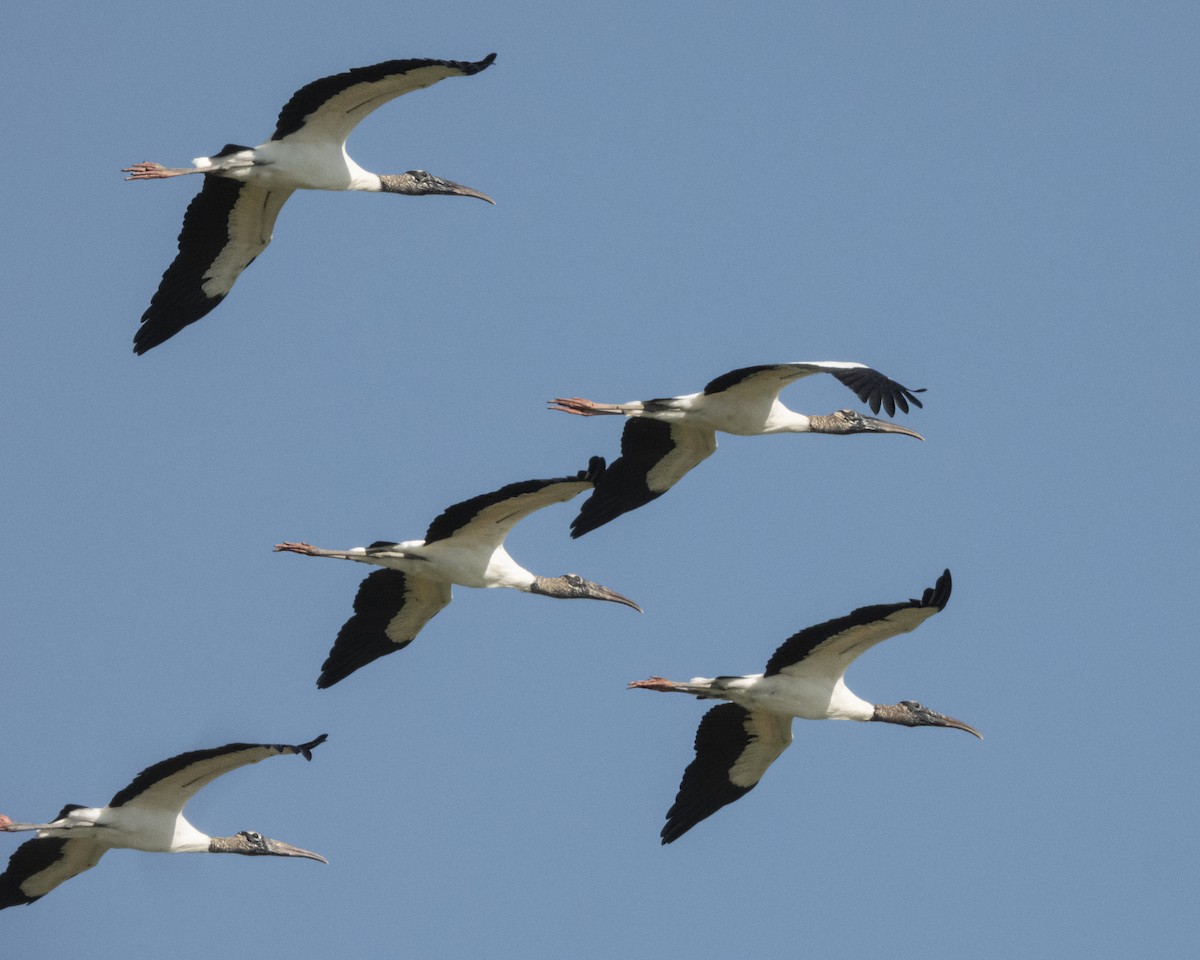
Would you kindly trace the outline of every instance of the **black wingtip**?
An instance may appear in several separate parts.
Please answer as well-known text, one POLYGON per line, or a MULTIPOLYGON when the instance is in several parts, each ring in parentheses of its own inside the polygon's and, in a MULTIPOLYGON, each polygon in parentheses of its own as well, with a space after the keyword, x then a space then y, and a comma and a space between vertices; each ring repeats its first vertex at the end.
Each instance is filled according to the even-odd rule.
POLYGON ((442 61, 447 64, 453 66, 462 71, 462 74, 466 76, 472 76, 486 69, 494 63, 496 59, 496 53, 492 52, 482 59, 474 62, 464 61, 442 61))
POLYGON ((303 756, 306 760, 311 761, 313 749, 327 740, 328 734, 323 733, 313 740, 300 745, 295 748, 297 752, 303 756))
POLYGON ((602 525, 604 521, 598 523, 585 520, 582 510, 570 524, 570 538, 577 539, 583 536, 602 525))
POLYGON ((135 355, 141 356, 153 348, 163 343, 178 331, 173 331, 164 335, 163 331, 156 325, 146 326, 146 321, 143 317, 142 323, 134 337, 132 350, 135 355))
POLYGON ((950 571, 947 567, 932 587, 926 588, 918 605, 924 607, 934 606, 940 611, 947 605, 952 589, 952 580, 950 571))
POLYGON ((201 296, 192 298, 190 302, 181 305, 173 304, 160 308, 153 301, 160 296, 156 293, 151 305, 143 315, 133 339, 133 352, 139 356, 171 339, 186 327, 212 312, 225 298, 226 293, 210 298, 201 296))
POLYGON ((660 845, 665 846, 670 844, 684 835, 701 820, 707 818, 708 814, 698 820, 687 821, 682 823, 669 821, 664 825, 660 832, 660 845))
POLYGON ((347 672, 342 672, 335 674, 323 666, 322 671, 316 681, 316 687, 321 690, 328 689, 350 674, 347 672))
POLYGON ((577 475, 579 480, 585 480, 595 484, 602 478, 606 469, 606 462, 604 458, 600 456, 592 456, 589 460, 586 470, 580 471, 577 475))

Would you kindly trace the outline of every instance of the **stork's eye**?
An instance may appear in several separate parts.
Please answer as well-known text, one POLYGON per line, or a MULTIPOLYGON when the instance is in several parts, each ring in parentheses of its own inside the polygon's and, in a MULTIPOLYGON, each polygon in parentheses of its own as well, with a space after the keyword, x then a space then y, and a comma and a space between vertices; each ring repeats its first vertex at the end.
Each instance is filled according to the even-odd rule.
POLYGON ((261 843, 263 838, 259 833, 251 831, 242 831, 242 836, 252 843, 261 843))

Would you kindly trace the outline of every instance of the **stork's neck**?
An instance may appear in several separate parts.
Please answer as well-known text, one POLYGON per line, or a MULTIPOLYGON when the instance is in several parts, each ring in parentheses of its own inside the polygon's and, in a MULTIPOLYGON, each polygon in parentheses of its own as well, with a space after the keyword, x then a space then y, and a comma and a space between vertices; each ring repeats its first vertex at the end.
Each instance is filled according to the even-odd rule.
POLYGON ((843 434, 847 432, 844 421, 832 414, 830 415, 814 415, 804 418, 807 422, 807 432, 830 434, 843 434))
POLYGON ((558 598, 578 598, 587 595, 579 590, 578 586, 569 582, 567 576, 553 577, 543 577, 534 575, 531 582, 526 586, 522 588, 528 592, 558 598))
POLYGON ((363 189, 372 189, 382 192, 409 195, 419 195, 410 178, 402 174, 398 175, 382 174, 373 176, 378 185, 373 187, 367 187, 363 189))
POLYGON ((245 844, 238 835, 231 837, 212 837, 208 839, 207 851, 211 853, 229 853, 246 854, 245 844))
POLYGON ((908 726, 915 726, 911 712, 898 704, 875 704, 873 710, 871 720, 903 725, 908 726))

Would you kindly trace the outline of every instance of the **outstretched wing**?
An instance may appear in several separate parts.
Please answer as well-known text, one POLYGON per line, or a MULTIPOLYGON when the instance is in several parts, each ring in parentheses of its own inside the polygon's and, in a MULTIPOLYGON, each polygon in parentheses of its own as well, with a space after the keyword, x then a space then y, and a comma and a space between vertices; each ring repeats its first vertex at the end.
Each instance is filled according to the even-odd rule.
POLYGON ((689 471, 713 453, 717 447, 715 431, 683 421, 664 421, 641 417, 627 419, 622 435, 620 456, 597 482, 595 491, 583 504, 579 513, 571 525, 571 536, 576 539, 623 514, 646 504, 663 494, 689 471))
POLYGON ((109 807, 138 806, 179 811, 196 792, 218 777, 240 767, 282 754, 299 754, 310 760, 312 749, 327 739, 323 734, 312 741, 298 745, 233 743, 218 747, 187 752, 152 765, 139 773, 129 785, 117 793, 109 803, 109 807))
MULTIPOLYGON (((179 239, 179 252, 167 270, 141 319, 141 324, 134 338, 134 353, 141 354, 162 343, 215 308, 229 292, 240 274, 270 243, 279 211, 293 191, 289 189, 271 189, 214 175, 205 175, 203 186, 186 211, 179 239)), ((223 152, 239 148, 229 145, 223 152)))
POLYGON ((606 473, 604 458, 592 457, 587 468, 573 476, 517 482, 449 507, 433 520, 426 533, 425 544, 454 537, 498 546, 516 523, 533 512, 554 503, 565 502, 602 481, 606 473))
POLYGON ((770 658, 765 671, 766 676, 782 673, 792 676, 816 675, 840 677, 852 661, 865 651, 884 640, 901 633, 911 631, 944 608, 948 602, 952 587, 951 575, 947 568, 931 588, 926 588, 921 598, 899 603, 862 607, 845 616, 801 630, 783 643, 770 658))
POLYGON ((761 400, 774 398, 784 386, 798 379, 818 373, 830 373, 850 389, 877 414, 883 406, 889 416, 894 415, 897 407, 907 414, 910 402, 919 408, 923 405, 915 394, 924 390, 911 390, 873 369, 854 362, 825 361, 821 362, 800 362, 744 367, 726 373, 707 384, 703 392, 710 395, 726 391, 756 396, 761 400))
POLYGON ((316 686, 326 689, 372 661, 402 648, 411 642, 428 621, 451 601, 451 587, 449 583, 410 576, 393 569, 379 569, 368 575, 361 584, 354 602, 354 614, 342 627, 323 665, 316 686))
POLYGON ((369 66, 356 68, 311 82, 296 92, 280 112, 272 139, 314 140, 342 142, 362 119, 376 108, 399 96, 433 84, 448 77, 473 75, 493 64, 496 56, 493 52, 478 62, 466 62, 431 59, 393 60, 369 66))
POLYGON ((711 709, 701 720, 695 739, 695 758, 684 772, 678 793, 661 832, 661 843, 669 844, 722 807, 739 799, 755 786, 770 765, 792 741, 792 717, 763 711, 750 711, 735 703, 725 703, 711 709))
POLYGON ((89 836, 65 838, 36 838, 23 843, 11 856, 6 870, 0 877, 0 909, 32 903, 65 881, 96 865, 108 848, 89 836))

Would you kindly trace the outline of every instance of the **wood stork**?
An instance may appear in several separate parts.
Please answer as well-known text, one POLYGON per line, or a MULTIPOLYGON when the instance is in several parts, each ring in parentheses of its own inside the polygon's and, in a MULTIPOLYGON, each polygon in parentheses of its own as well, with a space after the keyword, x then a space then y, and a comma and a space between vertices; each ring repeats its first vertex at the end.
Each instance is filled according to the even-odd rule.
POLYGON ((356 164, 344 149, 347 136, 364 117, 389 100, 449 77, 474 75, 494 63, 494 53, 477 62, 418 59, 393 60, 325 77, 300 88, 281 110, 271 140, 252 148, 229 143, 213 156, 195 158, 192 168, 169 168, 147 161, 125 168, 130 180, 154 180, 190 174, 205 174, 203 188, 187 208, 179 238, 179 250, 142 317, 134 342, 134 352, 141 355, 213 310, 229 292, 239 275, 270 243, 276 218, 283 204, 296 189, 351 190, 412 195, 447 194, 493 200, 475 189, 415 169, 399 175, 375 175, 356 164))
POLYGON ((568 501, 597 482, 604 473, 604 459, 593 456, 587 469, 574 476, 516 482, 449 507, 431 522, 424 540, 398 542, 380 541, 343 551, 319 549, 306 543, 286 542, 275 545, 275 550, 310 556, 351 560, 386 568, 369 574, 359 588, 354 604, 354 614, 342 627, 316 681, 319 688, 327 688, 373 660, 400 649, 412 641, 428 621, 451 601, 451 584, 481 588, 504 587, 557 598, 587 598, 617 602, 641 612, 639 605, 614 591, 572 574, 555 577, 539 577, 517 564, 503 547, 504 539, 516 523, 533 512, 551 504, 568 501))
POLYGON ((919 600, 862 607, 845 616, 801 630, 783 643, 772 655, 763 674, 699 678, 677 683, 658 676, 628 684, 632 688, 692 694, 698 698, 730 701, 711 709, 702 719, 695 738, 695 758, 687 768, 661 834, 661 843, 670 843, 722 807, 737 800, 754 787, 770 765, 792 741, 792 718, 880 721, 908 726, 940 726, 962 730, 982 739, 981 733, 963 722, 935 712, 912 700, 876 706, 858 697, 844 685, 845 669, 864 651, 896 634, 911 631, 944 608, 951 594, 951 573, 947 569, 919 600))
POLYGON ((0 909, 33 902, 67 880, 95 865, 109 849, 122 848, 168 853, 234 853, 251 856, 267 855, 305 858, 328 862, 318 854, 244 830, 231 837, 210 837, 197 830, 183 816, 183 808, 196 792, 218 777, 240 767, 280 754, 298 754, 311 761, 311 751, 327 739, 324 733, 312 741, 298 745, 233 743, 210 749, 190 751, 152 765, 141 772, 103 808, 91 808, 68 803, 52 822, 36 824, 14 822, 0 815, 0 832, 38 831, 38 837, 19 846, 0 878, 0 909))
POLYGON ((694 467, 717 450, 716 431, 742 436, 788 433, 824 433, 828 434, 891 433, 924 439, 912 430, 847 409, 825 416, 808 416, 790 410, 777 399, 781 390, 791 382, 817 373, 830 373, 878 413, 881 405, 891 417, 898 407, 907 414, 910 403, 922 407, 916 392, 859 363, 827 361, 785 363, 738 368, 710 381, 700 393, 619 404, 603 404, 580 398, 556 398, 549 409, 585 416, 622 415, 628 418, 621 438, 621 452, 571 524, 571 536, 577 538, 616 518, 661 496, 694 467))

